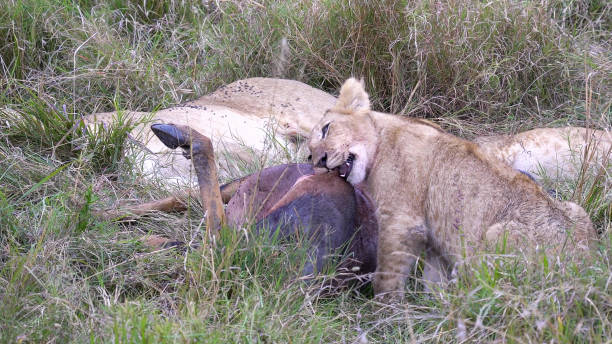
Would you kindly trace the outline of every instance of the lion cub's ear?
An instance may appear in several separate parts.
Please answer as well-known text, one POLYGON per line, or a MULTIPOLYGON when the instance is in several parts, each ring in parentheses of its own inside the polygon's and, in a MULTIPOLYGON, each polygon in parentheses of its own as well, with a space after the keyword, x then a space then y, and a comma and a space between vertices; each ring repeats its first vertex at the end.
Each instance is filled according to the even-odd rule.
POLYGON ((345 82, 341 88, 339 97, 334 107, 335 111, 347 114, 351 114, 357 112, 366 111, 370 111, 370 103, 368 94, 365 92, 363 80, 358 80, 354 78, 350 78, 345 82))

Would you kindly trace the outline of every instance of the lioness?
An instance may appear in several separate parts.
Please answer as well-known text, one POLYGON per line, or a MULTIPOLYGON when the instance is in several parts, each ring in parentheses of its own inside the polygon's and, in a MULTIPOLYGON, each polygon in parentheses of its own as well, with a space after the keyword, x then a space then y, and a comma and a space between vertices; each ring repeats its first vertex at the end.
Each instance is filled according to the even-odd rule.
POLYGON ((565 252, 569 255, 583 252, 589 248, 595 232, 589 217, 581 207, 571 202, 562 202, 552 199, 530 178, 484 152, 475 144, 446 133, 438 127, 426 121, 373 112, 362 82, 352 78, 343 84, 336 104, 325 113, 321 121, 314 127, 308 142, 316 172, 323 173, 334 170, 353 185, 365 183, 375 203, 379 229, 377 267, 374 279, 374 290, 377 295, 402 296, 406 278, 420 256, 425 253, 425 278, 434 281, 444 278, 463 255, 468 257, 474 252, 503 237, 515 245, 526 243, 533 247, 537 246, 550 248, 556 255, 565 252))
POLYGON ((608 131, 579 127, 563 127, 561 128, 538 128, 512 135, 483 136, 475 138, 473 142, 477 144, 486 153, 499 159, 515 169, 527 172, 539 180, 545 177, 555 180, 575 180, 583 173, 587 172, 585 168, 591 168, 597 170, 602 169, 606 170, 611 161, 612 147, 612 135, 608 131))
MULTIPOLYGON (((250 78, 233 82, 195 100, 150 113, 127 111, 122 113, 137 123, 148 119, 153 123, 170 123, 189 126, 210 139, 217 154, 220 176, 226 178, 247 166, 273 162, 286 162, 288 153, 299 156, 300 142, 309 133, 320 118, 322 111, 335 103, 335 98, 331 95, 300 82, 292 80, 265 78, 250 78)), ((168 182, 190 183, 191 163, 179 154, 175 154, 159 141, 150 129, 149 124, 142 123, 132 130, 131 135, 142 149, 144 175, 162 177, 168 182)), ((117 112, 91 114, 83 119, 90 128, 99 123, 108 124, 117 119, 117 112)))
MULTIPOLYGON (((255 158, 263 158, 267 164, 286 162, 286 151, 301 152, 301 139, 307 137, 324 112, 337 101, 332 95, 297 81, 267 78, 251 78, 236 81, 196 100, 151 113, 127 111, 123 113, 136 121, 150 118, 153 123, 170 123, 186 125, 210 138, 215 149, 222 177, 233 176, 243 162, 252 167, 255 158)), ((544 175, 551 178, 575 178, 580 174, 581 161, 588 160, 589 165, 600 165, 609 154, 612 146, 612 134, 602 131, 576 127, 536 129, 514 135, 482 136, 473 140, 486 152, 515 168, 530 173, 537 179, 544 175), (584 154, 588 146, 588 154, 584 154)), ((145 175, 162 177, 167 181, 190 182, 191 163, 179 154, 175 154, 158 140, 147 125, 140 125, 130 133, 143 150, 145 175)), ((108 124, 117 117, 117 112, 93 114, 85 117, 85 122, 91 127, 100 123, 108 124)))

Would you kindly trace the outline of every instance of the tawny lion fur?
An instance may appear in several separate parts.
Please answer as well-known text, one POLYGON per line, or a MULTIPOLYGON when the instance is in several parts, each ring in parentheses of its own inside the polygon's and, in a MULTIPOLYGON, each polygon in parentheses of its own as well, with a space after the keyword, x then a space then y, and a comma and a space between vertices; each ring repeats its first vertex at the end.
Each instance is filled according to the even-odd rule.
POLYGON ((354 185, 365 183, 373 198, 380 227, 378 244, 377 269, 374 279, 374 293, 402 295, 406 279, 418 258, 425 254, 425 279, 436 281, 446 277, 455 264, 505 237, 510 244, 529 251, 537 247, 551 254, 581 255, 587 251, 596 235, 587 213, 575 203, 554 200, 528 177, 482 150, 475 144, 446 133, 430 122, 371 111, 367 94, 361 81, 350 79, 342 86, 337 104, 326 112, 321 121, 313 129, 309 143, 314 166, 326 168, 317 171, 345 168, 346 163, 352 163, 352 169, 346 179, 354 185))
MULTIPOLYGON (((331 95, 297 81, 266 78, 252 78, 234 82, 196 100, 152 113, 126 111, 125 114, 135 120, 142 120, 150 117, 152 123, 170 123, 187 125, 211 139, 217 155, 221 176, 234 175, 236 160, 252 165, 255 157, 264 156, 267 164, 287 162, 279 156, 278 147, 285 153, 285 147, 291 147, 302 138, 307 138, 315 125, 323 115, 337 100, 331 95)), ((478 137, 474 141, 487 153, 505 162, 516 169, 531 173, 536 179, 545 176, 555 179, 565 178, 574 179, 579 175, 583 160, 588 160, 589 164, 598 168, 609 154, 612 146, 612 134, 603 131, 574 127, 536 129, 513 135, 489 136, 478 137)), ((189 181, 191 163, 180 154, 168 149, 151 132, 148 125, 139 125, 130 135, 140 143, 144 151, 155 155, 145 154, 144 169, 147 174, 160 176, 169 181, 189 181)), ((369 107, 369 98, 361 94, 355 98, 345 97, 339 102, 363 102, 358 104, 338 103, 339 111, 356 106, 369 107)), ((96 123, 109 123, 118 115, 114 112, 94 114, 86 117, 85 121, 91 126, 96 123)), ((300 151, 299 146, 291 149, 300 151)))
MULTIPOLYGON (((298 144, 312 129, 319 119, 324 110, 334 104, 335 100, 333 96, 298 81, 268 78, 249 78, 231 83, 195 100, 151 113, 127 111, 122 113, 137 123, 148 119, 150 123, 143 123, 139 125, 131 132, 131 136, 140 143, 143 149, 144 160, 143 169, 146 175, 161 177, 167 181, 183 183, 193 181, 191 163, 180 154, 167 148, 150 130, 150 124, 157 123, 170 123, 188 126, 210 139, 216 153, 220 175, 224 178, 234 175, 246 166, 287 162, 287 154, 300 156, 298 144)), ((117 112, 91 114, 84 120, 91 128, 97 123, 108 124, 116 119, 117 112)))

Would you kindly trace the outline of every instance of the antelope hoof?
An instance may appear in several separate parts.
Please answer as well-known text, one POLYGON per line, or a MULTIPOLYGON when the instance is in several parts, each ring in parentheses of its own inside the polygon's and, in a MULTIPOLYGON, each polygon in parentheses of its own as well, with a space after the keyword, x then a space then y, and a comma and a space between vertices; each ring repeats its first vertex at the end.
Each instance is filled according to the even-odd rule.
POLYGON ((155 135, 169 148, 174 149, 178 148, 189 149, 190 145, 190 137, 184 133, 178 128, 172 124, 152 124, 151 128, 155 135))
POLYGON ((188 159, 192 158, 191 157, 191 139, 190 135, 185 133, 179 128, 172 124, 154 124, 150 126, 154 133, 168 148, 175 149, 179 147, 183 149, 183 156, 188 159))

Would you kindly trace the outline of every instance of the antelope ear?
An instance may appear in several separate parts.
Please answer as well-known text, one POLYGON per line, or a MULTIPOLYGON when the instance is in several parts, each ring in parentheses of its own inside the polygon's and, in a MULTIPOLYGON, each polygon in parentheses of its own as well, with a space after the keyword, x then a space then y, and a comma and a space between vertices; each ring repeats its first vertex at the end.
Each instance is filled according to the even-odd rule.
POLYGON ((370 103, 368 94, 365 91, 364 83, 363 79, 359 80, 351 78, 345 82, 341 88, 339 97, 334 107, 334 111, 350 114, 357 112, 368 111, 370 110, 370 103))

